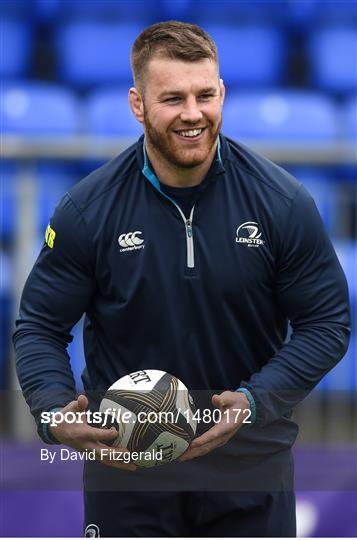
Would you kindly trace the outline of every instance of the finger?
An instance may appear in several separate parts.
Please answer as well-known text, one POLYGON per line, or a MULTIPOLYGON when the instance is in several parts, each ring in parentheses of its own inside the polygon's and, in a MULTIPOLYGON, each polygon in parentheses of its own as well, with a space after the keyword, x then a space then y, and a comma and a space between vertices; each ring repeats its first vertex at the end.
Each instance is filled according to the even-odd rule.
POLYGON ((235 402, 235 397, 236 397, 233 392, 227 391, 222 392, 224 393, 218 394, 220 395, 214 394, 212 397, 212 402, 214 406, 223 409, 233 405, 235 402))
POLYGON ((96 428, 89 426, 88 425, 86 430, 83 434, 83 438, 86 438, 91 441, 105 441, 114 440, 118 435, 118 434, 117 430, 113 427, 109 429, 103 428, 96 428))

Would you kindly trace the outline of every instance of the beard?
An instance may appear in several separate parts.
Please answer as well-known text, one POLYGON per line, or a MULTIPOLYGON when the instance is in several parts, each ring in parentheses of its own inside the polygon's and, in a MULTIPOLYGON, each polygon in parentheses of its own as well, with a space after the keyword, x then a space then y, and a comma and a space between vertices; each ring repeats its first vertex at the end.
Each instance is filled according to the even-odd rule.
MULTIPOLYGON (((204 131, 204 140, 200 141, 195 148, 180 148, 179 141, 175 141, 172 132, 167 133, 159 130, 150 122, 149 116, 144 109, 144 127, 147 140, 155 153, 159 154, 167 162, 179 168, 189 169, 200 165, 205 162, 215 144, 221 128, 222 122, 222 117, 216 126, 209 124, 204 131)), ((194 126, 185 126, 186 129, 194 129, 194 126)))

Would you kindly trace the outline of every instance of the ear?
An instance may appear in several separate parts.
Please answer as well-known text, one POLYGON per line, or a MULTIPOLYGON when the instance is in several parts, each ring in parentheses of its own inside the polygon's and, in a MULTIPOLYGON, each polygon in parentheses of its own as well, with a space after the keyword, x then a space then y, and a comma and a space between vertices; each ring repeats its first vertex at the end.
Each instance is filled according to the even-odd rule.
POLYGON ((140 94, 136 88, 132 86, 129 90, 128 98, 130 107, 134 115, 139 122, 142 123, 144 122, 144 106, 142 98, 140 94))
POLYGON ((219 80, 220 96, 221 102, 221 104, 222 106, 225 98, 225 88, 224 84, 223 79, 220 78, 219 80))

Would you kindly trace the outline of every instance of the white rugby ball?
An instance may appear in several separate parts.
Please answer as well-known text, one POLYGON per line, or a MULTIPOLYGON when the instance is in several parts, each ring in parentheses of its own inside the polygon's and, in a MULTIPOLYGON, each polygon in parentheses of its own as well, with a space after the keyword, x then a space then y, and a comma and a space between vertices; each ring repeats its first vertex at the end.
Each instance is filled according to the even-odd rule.
POLYGON ((126 447, 133 456, 132 462, 139 467, 152 467, 174 461, 187 449, 196 432, 197 423, 194 417, 196 410, 193 400, 186 386, 176 377, 164 371, 152 369, 147 369, 128 374, 116 381, 107 391, 100 405, 101 413, 109 417, 118 430, 118 435, 112 446, 126 447))

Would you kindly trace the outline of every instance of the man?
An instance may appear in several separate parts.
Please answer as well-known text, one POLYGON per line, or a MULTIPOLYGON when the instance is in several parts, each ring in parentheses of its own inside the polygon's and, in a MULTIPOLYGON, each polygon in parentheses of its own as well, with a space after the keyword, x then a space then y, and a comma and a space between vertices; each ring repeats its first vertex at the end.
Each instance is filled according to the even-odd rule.
POLYGON ((87 534, 109 536, 294 536, 296 531, 291 448, 297 434, 297 425, 290 420, 293 407, 304 398, 346 352, 349 332, 348 302, 345 278, 313 202, 300 183, 279 167, 220 134, 225 87, 219 76, 217 50, 211 38, 201 28, 188 23, 166 22, 150 26, 134 42, 131 59, 135 86, 129 90, 130 107, 146 133, 137 143, 72 188, 57 207, 46 234, 46 242, 26 284, 15 334, 18 375, 26 398, 37 421, 43 441, 64 443, 78 450, 106 448, 116 432, 84 424, 61 424, 48 430, 40 421, 41 412, 63 407, 63 411, 82 412, 88 407, 88 396, 93 410, 99 401, 90 391, 104 392, 119 377, 139 369, 161 369, 178 376, 205 403, 208 394, 212 396, 212 407, 225 411, 249 409, 252 423, 242 426, 243 416, 227 415, 209 429, 204 425, 179 463, 147 471, 135 471, 134 465, 109 461, 86 464, 85 497, 87 534), (85 345, 87 366, 83 378, 87 395, 77 397, 66 351, 72 326, 86 312, 85 345), (292 339, 284 344, 289 319, 293 329, 292 339))

